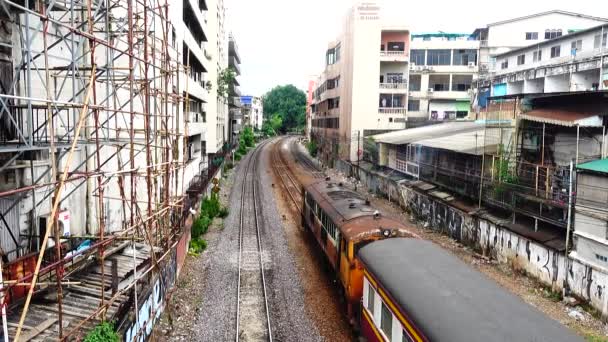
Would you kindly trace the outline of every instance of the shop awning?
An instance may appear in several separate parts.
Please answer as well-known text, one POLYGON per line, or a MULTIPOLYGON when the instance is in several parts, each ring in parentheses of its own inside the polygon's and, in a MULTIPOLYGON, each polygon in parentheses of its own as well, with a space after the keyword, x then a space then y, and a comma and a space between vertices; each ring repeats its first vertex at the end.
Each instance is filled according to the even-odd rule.
POLYGON ((602 113, 595 111, 560 109, 555 109, 544 108, 540 109, 535 109, 519 115, 520 118, 531 121, 551 124, 569 127, 573 127, 577 126, 584 127, 603 127, 603 122, 602 113))

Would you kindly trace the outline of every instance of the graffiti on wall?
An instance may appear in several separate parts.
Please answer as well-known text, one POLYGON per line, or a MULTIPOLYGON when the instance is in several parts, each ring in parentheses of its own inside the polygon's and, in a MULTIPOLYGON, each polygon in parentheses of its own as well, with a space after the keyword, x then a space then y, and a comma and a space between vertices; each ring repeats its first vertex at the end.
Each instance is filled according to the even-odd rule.
POLYGON ((155 324, 160 318, 164 309, 166 301, 166 296, 175 283, 177 268, 177 258, 176 251, 174 248, 167 261, 161 267, 161 272, 153 277, 153 286, 146 292, 142 295, 138 296, 138 310, 132 322, 130 322, 124 334, 123 339, 126 342, 131 342, 135 341, 140 342, 147 341, 151 335, 155 324))

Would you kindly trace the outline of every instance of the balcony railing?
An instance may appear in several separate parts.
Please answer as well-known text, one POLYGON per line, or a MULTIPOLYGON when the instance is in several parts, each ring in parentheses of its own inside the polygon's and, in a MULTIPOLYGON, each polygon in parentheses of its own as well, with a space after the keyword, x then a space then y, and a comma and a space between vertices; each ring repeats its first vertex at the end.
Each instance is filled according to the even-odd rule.
POLYGON ((401 114, 405 115, 406 113, 406 108, 402 107, 380 107, 379 109, 379 113, 382 114, 401 114))
POLYGON ((380 88, 383 89, 406 89, 407 87, 407 82, 396 82, 394 83, 380 83, 380 88))
POLYGON ((394 51, 384 50, 380 50, 380 53, 381 57, 408 57, 408 55, 407 51, 394 51))

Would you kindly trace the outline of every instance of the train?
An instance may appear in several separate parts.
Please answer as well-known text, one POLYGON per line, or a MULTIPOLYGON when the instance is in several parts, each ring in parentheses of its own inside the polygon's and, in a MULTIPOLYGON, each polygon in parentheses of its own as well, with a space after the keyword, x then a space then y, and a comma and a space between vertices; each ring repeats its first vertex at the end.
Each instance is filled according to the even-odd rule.
POLYGON ((353 324, 357 322, 360 311, 360 302, 363 292, 363 268, 357 257, 358 251, 366 245, 374 241, 399 237, 415 237, 412 233, 399 221, 384 215, 379 211, 371 206, 369 201, 360 194, 329 178, 311 181, 303 186, 302 197, 302 225, 312 233, 320 248, 327 258, 335 277, 339 280, 340 288, 345 300, 347 316, 353 324))
POLYGON ((361 305, 361 335, 369 342, 399 341, 410 342, 442 341, 459 342, 513 341, 524 342, 571 342, 583 340, 558 322, 547 317, 536 309, 430 241, 402 238, 375 242, 362 248, 358 255, 363 267, 364 277, 361 305))
POLYGON ((311 232, 338 282, 341 295, 345 301, 347 317, 363 339, 370 342, 399 341, 408 342, 447 341, 451 342, 512 341, 548 342, 583 341, 580 337, 532 307, 433 243, 420 238, 399 221, 384 215, 372 206, 364 196, 329 178, 310 180, 302 186, 301 224, 311 232))

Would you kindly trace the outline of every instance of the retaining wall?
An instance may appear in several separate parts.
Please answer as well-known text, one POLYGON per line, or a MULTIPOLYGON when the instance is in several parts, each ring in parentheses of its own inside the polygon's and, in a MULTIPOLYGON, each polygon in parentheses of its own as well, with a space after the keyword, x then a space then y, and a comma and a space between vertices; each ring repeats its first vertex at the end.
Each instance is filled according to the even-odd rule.
MULTIPOLYGON (((362 168, 358 171, 359 180, 370 191, 398 203, 417 220, 420 225, 447 235, 459 242, 499 262, 511 265, 514 269, 524 271, 530 276, 556 291, 561 292, 567 286, 575 296, 586 301, 602 313, 604 317, 608 317, 608 297, 606 286, 608 282, 608 275, 600 269, 571 258, 566 258, 564 253, 516 233, 501 225, 501 220, 489 217, 481 212, 462 210, 413 187, 410 182, 396 179, 387 174, 366 170, 362 168)), ((339 161, 336 165, 337 170, 351 177, 356 174, 356 167, 344 161, 339 161)))

